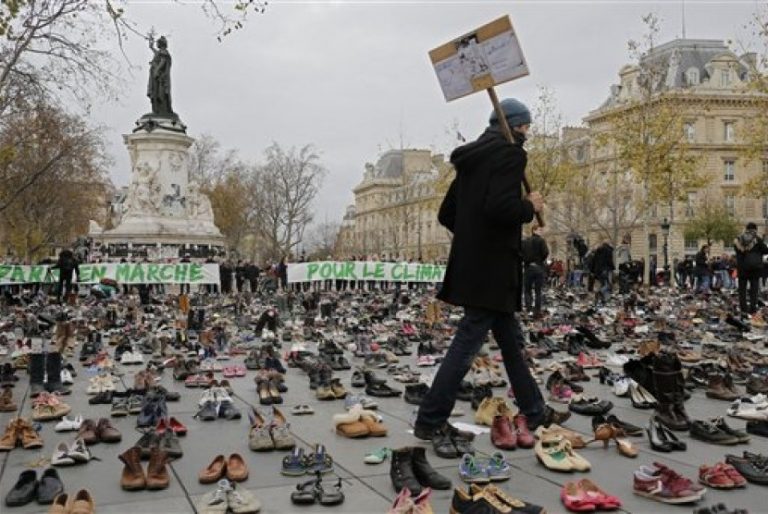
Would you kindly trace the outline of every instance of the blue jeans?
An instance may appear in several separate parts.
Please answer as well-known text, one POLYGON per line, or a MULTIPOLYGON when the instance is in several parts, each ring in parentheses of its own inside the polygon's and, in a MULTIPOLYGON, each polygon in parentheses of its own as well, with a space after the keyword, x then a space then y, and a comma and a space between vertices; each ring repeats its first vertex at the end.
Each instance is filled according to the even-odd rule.
POLYGON ((419 409, 416 424, 426 428, 439 428, 447 421, 454 406, 459 385, 469 370, 474 359, 483 344, 486 334, 491 330, 500 348, 507 374, 514 391, 517 404, 522 414, 535 422, 540 421, 545 412, 545 404, 539 389, 526 363, 523 353, 524 341, 521 326, 513 314, 471 307, 467 307, 450 346, 419 409))

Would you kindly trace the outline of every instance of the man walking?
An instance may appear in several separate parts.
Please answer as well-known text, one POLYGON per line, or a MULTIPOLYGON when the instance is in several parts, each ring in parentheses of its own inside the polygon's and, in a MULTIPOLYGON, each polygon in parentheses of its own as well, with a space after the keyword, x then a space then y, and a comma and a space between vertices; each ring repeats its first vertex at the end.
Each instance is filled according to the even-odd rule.
POLYGON ((608 239, 604 238, 601 245, 595 249, 592 264, 592 271, 596 281, 600 282, 600 287, 599 291, 596 295, 596 303, 607 303, 610 298, 611 292, 611 275, 615 268, 613 255, 614 251, 608 239))
POLYGON ((759 282, 763 266, 763 256, 768 252, 768 248, 764 242, 757 233, 757 225, 751 222, 746 225, 746 230, 734 240, 734 247, 736 251, 738 280, 738 288, 740 308, 742 316, 755 313, 757 309, 757 301, 759 290, 759 282), (747 304, 747 289, 749 285, 749 304, 747 304))
POLYGON ((456 149, 450 159, 457 172, 439 210, 438 221, 454 234, 442 288, 437 295, 439 299, 466 309, 454 338, 421 405, 414 427, 414 436, 424 440, 431 440, 437 456, 455 458, 473 451, 469 435, 458 430, 447 422, 455 403, 459 385, 469 369, 487 334, 491 330, 501 350, 506 370, 522 415, 515 420, 532 428, 564 421, 570 413, 558 413, 546 405, 522 354, 523 334, 515 313, 521 309, 522 268, 519 256, 523 224, 530 222, 544 205, 540 193, 532 192, 523 200, 521 184, 527 160, 523 144, 531 122, 530 112, 525 105, 515 99, 507 99, 500 104, 515 137, 514 144, 505 139, 495 112, 490 116, 490 125, 477 140, 456 149))
POLYGON ((546 260, 549 255, 549 250, 546 242, 541 235, 541 227, 535 226, 531 236, 523 240, 521 253, 523 258, 524 266, 524 290, 525 308, 527 312, 530 312, 533 305, 533 314, 536 319, 541 318, 542 296, 542 289, 545 282, 546 268, 546 260))

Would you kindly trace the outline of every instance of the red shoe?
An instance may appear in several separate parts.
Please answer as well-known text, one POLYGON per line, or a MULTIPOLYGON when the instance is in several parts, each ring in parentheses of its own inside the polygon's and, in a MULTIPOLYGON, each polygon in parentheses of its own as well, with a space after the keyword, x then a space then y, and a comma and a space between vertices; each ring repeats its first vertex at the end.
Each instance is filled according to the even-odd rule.
POLYGON ((614 496, 608 494, 591 481, 587 479, 581 479, 578 484, 579 489, 584 492, 589 501, 595 504, 596 508, 600 510, 614 510, 620 508, 622 504, 621 500, 614 496))
POLYGON ((707 486, 716 489, 731 489, 737 486, 734 482, 726 473, 719 463, 714 466, 701 465, 699 469, 699 482, 707 486))
POLYGON ((596 510, 597 508, 594 502, 580 486, 575 482, 566 482, 561 490, 561 500, 566 509, 572 512, 591 512, 596 510))
POLYGON ((734 487, 739 488, 747 486, 747 481, 740 472, 735 469, 732 465, 725 463, 718 463, 715 467, 720 467, 723 471, 734 483, 734 487))
POLYGON ((170 430, 172 430, 175 435, 179 436, 183 436, 187 434, 187 427, 184 425, 174 417, 171 417, 168 421, 168 426, 170 430))
POLYGON ((576 363, 580 366, 585 367, 585 368, 590 366, 591 362, 590 360, 584 352, 580 352, 577 358, 576 363))
POLYGON ((157 434, 162 435, 166 432, 165 431, 169 429, 169 427, 166 423, 165 418, 161 418, 159 421, 155 430, 157 434))
POLYGON ((494 446, 500 449, 509 450, 514 450, 517 446, 517 437, 511 426, 509 419, 505 416, 495 415, 493 421, 491 428, 491 441, 494 446))
POLYGON ((521 448, 533 448, 535 444, 535 439, 528 428, 526 415, 519 414, 514 417, 513 422, 515 429, 517 446, 521 448))

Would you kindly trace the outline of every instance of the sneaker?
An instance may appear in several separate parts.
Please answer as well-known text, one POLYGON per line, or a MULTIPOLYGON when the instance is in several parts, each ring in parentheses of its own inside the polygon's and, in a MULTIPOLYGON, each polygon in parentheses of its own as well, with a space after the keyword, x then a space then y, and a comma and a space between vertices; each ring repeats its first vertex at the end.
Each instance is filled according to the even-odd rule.
POLYGON ((490 480, 488 472, 471 454, 464 454, 459 465, 459 471, 460 477, 464 482, 471 483, 489 483, 490 480))
POLYGON ((644 466, 634 472, 633 490, 634 494, 665 503, 673 504, 692 503, 701 499, 705 493, 705 489, 680 475, 666 466, 655 464, 653 468, 644 466))
POLYGON ((503 481, 511 478, 512 474, 512 470, 509 463, 501 452, 494 452, 485 464, 485 470, 490 481, 503 481))
POLYGON ((199 514, 225 514, 229 509, 228 494, 232 489, 231 484, 227 479, 223 479, 218 482, 216 490, 206 494, 203 496, 197 506, 197 510, 199 514))
POLYGON ((58 432, 75 431, 79 429, 83 421, 83 418, 80 414, 73 419, 71 419, 65 416, 55 425, 54 430, 58 432))
POLYGON ((257 513, 261 508, 261 503, 252 493, 247 490, 242 488, 238 488, 236 484, 231 483, 231 487, 227 492, 227 501, 230 511, 234 514, 242 514, 257 513))
POLYGON ((69 446, 65 442, 61 442, 55 450, 51 459, 51 465, 56 466, 68 466, 76 464, 76 462, 69 454, 69 446))
POLYGON ((727 411, 728 416, 749 420, 768 420, 768 406, 754 403, 750 398, 741 398, 732 402, 727 411))
POLYGON ((366 454, 363 461, 367 464, 379 464, 391 456, 391 449, 387 448, 381 448, 366 454))

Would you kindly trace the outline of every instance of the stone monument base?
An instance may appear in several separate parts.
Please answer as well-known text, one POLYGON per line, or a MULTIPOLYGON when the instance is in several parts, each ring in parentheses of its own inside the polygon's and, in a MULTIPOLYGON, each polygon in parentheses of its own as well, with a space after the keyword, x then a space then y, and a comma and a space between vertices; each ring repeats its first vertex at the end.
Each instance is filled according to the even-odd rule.
POLYGON ((114 228, 105 231, 95 223, 90 224, 89 237, 107 247, 160 247, 169 245, 187 248, 201 246, 218 249, 225 247, 225 239, 215 224, 210 200, 200 189, 200 185, 189 177, 189 149, 195 140, 184 133, 186 128, 178 117, 170 118, 144 114, 137 122, 134 132, 123 137, 131 159, 132 170, 130 185, 118 212, 119 219, 114 228))

